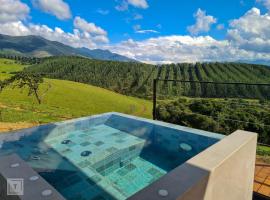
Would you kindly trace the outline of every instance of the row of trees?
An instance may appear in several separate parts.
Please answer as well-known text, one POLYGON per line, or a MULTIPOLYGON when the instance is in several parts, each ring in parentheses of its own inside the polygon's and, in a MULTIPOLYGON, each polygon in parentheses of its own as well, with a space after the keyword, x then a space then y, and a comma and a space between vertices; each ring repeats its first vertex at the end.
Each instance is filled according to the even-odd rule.
MULTIPOLYGON (((197 81, 232 82, 265 83, 270 83, 270 68, 264 66, 236 63, 206 63, 186 64, 188 63, 156 66, 139 63, 130 63, 107 61, 90 60, 85 58, 77 57, 56 57, 54 58, 49 58, 40 64, 32 66, 28 70, 38 73, 41 73, 51 78, 63 79, 85 83, 109 89, 123 94, 141 97, 150 99, 152 95, 152 84, 154 78, 197 81)), ((175 96, 208 97, 222 98, 229 97, 270 99, 270 87, 266 86, 225 85, 186 83, 167 82, 159 81, 157 91, 161 98, 166 98, 175 96)))
POLYGON ((128 95, 134 95, 139 96, 144 98, 146 94, 151 94, 152 87, 151 89, 152 80, 150 76, 155 72, 155 66, 145 64, 130 62, 132 63, 123 62, 107 61, 91 60, 86 58, 78 57, 61 57, 49 58, 40 64, 29 67, 27 70, 32 72, 39 73, 48 77, 53 78, 68 80, 84 83, 90 84, 96 86, 102 87, 120 93, 128 95))
POLYGON ((42 59, 41 58, 33 57, 29 57, 17 55, 5 54, 1 54, 0 52, 0 58, 4 58, 14 60, 19 63, 20 63, 24 65, 30 65, 37 64, 41 63, 42 59))

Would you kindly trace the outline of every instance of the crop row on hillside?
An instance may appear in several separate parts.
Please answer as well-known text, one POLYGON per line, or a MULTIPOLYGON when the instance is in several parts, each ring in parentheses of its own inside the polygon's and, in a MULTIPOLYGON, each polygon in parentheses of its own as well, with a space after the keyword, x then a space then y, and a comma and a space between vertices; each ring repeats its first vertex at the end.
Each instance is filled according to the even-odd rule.
MULTIPOLYGON (((140 63, 128 63, 108 61, 89 60, 89 59, 77 57, 56 57, 47 59, 42 63, 28 68, 28 70, 46 75, 47 77, 68 80, 85 83, 105 88, 123 94, 136 96, 144 98, 151 98, 152 92, 152 84, 154 78, 165 79, 173 79, 191 81, 235 82, 250 83, 270 83, 270 69, 264 66, 238 63, 215 63, 177 64, 158 66, 149 65, 140 63)), ((223 98, 227 97, 254 98, 265 98, 270 99, 270 87, 264 86, 227 85, 185 83, 179 83, 164 81, 159 81, 157 90, 160 97, 186 96, 197 97, 212 97, 223 98)))

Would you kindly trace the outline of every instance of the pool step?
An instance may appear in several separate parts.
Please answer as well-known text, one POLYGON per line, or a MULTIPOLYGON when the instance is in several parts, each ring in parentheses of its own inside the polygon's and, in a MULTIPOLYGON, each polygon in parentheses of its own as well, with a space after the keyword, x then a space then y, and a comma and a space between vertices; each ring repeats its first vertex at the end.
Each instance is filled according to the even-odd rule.
POLYGON ((15 154, 3 157, 0 157, 0 199, 3 200, 65 200, 65 198, 60 194, 36 172, 24 161, 20 157, 15 154), (16 192, 20 192, 13 195, 7 195, 8 192, 12 194, 14 191, 7 189, 14 186, 18 189, 16 192))

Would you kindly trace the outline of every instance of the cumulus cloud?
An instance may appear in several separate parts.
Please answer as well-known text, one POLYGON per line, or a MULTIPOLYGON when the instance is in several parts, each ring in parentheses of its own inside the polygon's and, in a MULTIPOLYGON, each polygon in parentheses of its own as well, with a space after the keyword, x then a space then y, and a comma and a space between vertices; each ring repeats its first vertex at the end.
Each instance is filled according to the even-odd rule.
POLYGON ((34 5, 45 12, 53 15, 57 17, 57 18, 61 20, 70 19, 72 16, 70 8, 68 4, 62 0, 33 0, 34 5))
POLYGON ((107 36, 107 32, 93 23, 89 23, 85 20, 77 16, 74 21, 74 28, 73 32, 66 32, 59 27, 51 28, 46 25, 32 24, 33 23, 27 24, 21 21, 18 21, 6 23, 0 23, 0 33, 9 35, 18 36, 35 35, 40 36, 52 41, 57 41, 70 46, 77 47, 97 48, 99 45, 110 42, 107 36))
MULTIPOLYGON (((35 24, 22 21, 28 17, 29 10, 30 10, 28 6, 18 0, 0 0, 1 5, 0 10, 0 34, 12 35, 13 36, 18 36, 35 35, 40 36, 52 41, 57 41, 70 46, 77 47, 97 48, 100 45, 109 42, 106 31, 100 27, 96 26, 94 23, 90 23, 83 19, 79 17, 75 17, 74 22, 74 30, 71 32, 66 32, 58 27, 51 28, 46 25, 35 24)), ((55 4, 56 3, 61 1, 55 1, 50 4, 55 5, 55 9, 60 11, 55 4)), ((53 0, 44 1, 46 0, 39 0, 39 3, 44 2, 48 3, 53 0)), ((61 18, 69 16, 63 13, 62 13, 61 18)))
POLYGON ((198 35, 200 33, 204 32, 208 32, 210 30, 211 26, 217 22, 217 19, 210 15, 206 15, 206 12, 202 10, 201 11, 200 7, 194 15, 195 20, 196 18, 196 23, 194 25, 190 26, 187 28, 189 32, 193 35, 198 35))
POLYGON ((96 35, 92 35, 87 32, 84 32, 74 28, 73 32, 64 32, 61 28, 57 27, 53 29, 45 25, 29 24, 27 25, 19 21, 20 22, 15 22, 3 24, 0 25, 0 33, 3 34, 7 34, 9 35, 18 36, 35 35, 40 36, 52 41, 57 41, 70 46, 77 47, 97 48, 98 45, 103 44, 103 43, 108 41, 108 38, 104 39, 104 36, 96 35))
MULTIPOLYGON (((207 61, 232 61, 246 59, 246 60, 254 58, 254 54, 252 54, 244 50, 233 48, 228 41, 218 41, 209 36, 192 37, 190 36, 178 36, 171 36, 152 38, 141 41, 135 41, 131 39, 120 43, 116 45, 107 47, 112 51, 144 62, 151 63, 167 63, 207 61)), ((257 57, 264 57, 262 55, 257 57)))
POLYGON ((228 31, 228 38, 231 42, 231 43, 239 48, 244 49, 250 51, 266 53, 270 53, 270 15, 268 14, 261 14, 260 10, 256 8, 253 8, 250 10, 243 16, 238 19, 232 20, 230 23, 230 28, 228 31))
MULTIPOLYGON (((218 61, 237 61, 242 60, 249 61, 260 60, 270 62, 270 14, 262 14, 259 9, 253 8, 241 17, 237 19, 231 20, 229 24, 228 37, 223 40, 217 40, 209 36, 185 36, 177 35, 154 37, 140 41, 136 41, 132 39, 127 40, 114 44, 108 44, 109 41, 107 32, 99 26, 80 17, 75 17, 73 22, 74 30, 70 32, 66 32, 58 27, 48 27, 47 25, 33 24, 23 20, 28 18, 29 7, 18 0, 0 0, 1 5, 0 10, 0 33, 4 34, 20 36, 31 35, 37 35, 53 41, 57 41, 75 47, 100 48, 112 50, 110 51, 121 54, 143 62, 152 63, 166 63, 189 62, 218 61)), ((196 24, 190 28, 193 34, 209 31, 212 24, 216 23, 216 19, 211 16, 207 16, 205 12, 199 9, 196 15, 196 24)), ((157 33, 157 31, 149 29, 144 29, 139 25, 133 26, 135 33, 157 33)), ((220 23, 217 27, 224 28, 220 23)), ((161 28, 161 24, 156 27, 161 28)))
POLYGON ((129 6, 130 5, 134 7, 143 9, 147 9, 149 6, 146 0, 122 0, 120 4, 115 7, 116 9, 116 10, 120 11, 124 11, 128 10, 129 6))
POLYGON ((25 20, 27 17, 30 10, 30 9, 27 5, 23 3, 19 0, 0 0, 0 23, 5 23, 12 22, 20 20, 25 20))
MULTIPOLYGON (((229 26, 229 30, 227 31, 228 37, 223 40, 217 40, 209 36, 182 36, 176 35, 170 36, 154 37, 141 41, 137 41, 130 39, 115 45, 107 46, 111 51, 145 62, 152 63, 166 63, 189 62, 218 61, 248 61, 252 62, 257 60, 270 62, 270 14, 261 14, 260 10, 256 8, 253 8, 241 17, 230 21, 229 26)), ((142 30, 140 25, 133 28, 138 31, 142 30)), ((224 28, 222 24, 220 28, 224 28)))
POLYGON ((74 27, 91 34, 98 35, 107 35, 107 32, 101 28, 97 26, 93 23, 90 23, 88 22, 84 19, 80 17, 75 17, 74 22, 74 27))

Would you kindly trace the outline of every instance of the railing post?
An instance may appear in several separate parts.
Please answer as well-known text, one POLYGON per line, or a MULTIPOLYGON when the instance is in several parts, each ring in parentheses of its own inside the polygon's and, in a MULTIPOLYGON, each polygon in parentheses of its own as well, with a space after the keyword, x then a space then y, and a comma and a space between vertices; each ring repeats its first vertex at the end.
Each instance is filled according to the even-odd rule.
POLYGON ((153 82, 153 120, 156 120, 156 101, 157 95, 156 97, 157 83, 157 79, 154 79, 153 82))

